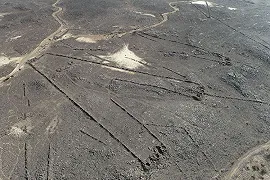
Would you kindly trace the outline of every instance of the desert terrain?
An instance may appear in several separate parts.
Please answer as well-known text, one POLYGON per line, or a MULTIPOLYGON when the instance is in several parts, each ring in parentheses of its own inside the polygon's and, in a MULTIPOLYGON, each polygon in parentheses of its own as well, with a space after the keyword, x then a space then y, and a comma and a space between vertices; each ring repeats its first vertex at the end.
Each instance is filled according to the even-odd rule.
POLYGON ((270 180, 270 0, 214 0, 210 1, 156 0, 0 0, 0 180, 43 179, 137 180, 270 180))

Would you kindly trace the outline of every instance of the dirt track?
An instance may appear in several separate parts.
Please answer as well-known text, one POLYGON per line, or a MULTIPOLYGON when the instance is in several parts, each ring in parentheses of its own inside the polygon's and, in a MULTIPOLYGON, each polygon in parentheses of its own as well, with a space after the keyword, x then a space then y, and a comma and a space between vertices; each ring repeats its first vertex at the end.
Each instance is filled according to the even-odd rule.
POLYGON ((63 8, 57 6, 60 0, 58 0, 51 6, 58 9, 52 15, 55 20, 60 24, 60 27, 54 32, 47 37, 32 51, 30 53, 23 56, 19 59, 17 60, 17 64, 13 71, 9 73, 9 74, 5 76, 0 78, 0 82, 2 82, 12 77, 24 66, 26 62, 32 59, 37 58, 43 54, 51 45, 52 44, 56 41, 55 36, 60 36, 64 34, 66 30, 64 27, 65 23, 60 19, 59 15, 63 10, 63 8))
POLYGON ((164 0, 147 1, 143 0, 112 1, 100 0, 85 0, 37 1, 27 0, 23 3, 12 1, 8 3, 3 1, 0 10, 13 13, 5 15, 0 22, 0 31, 8 33, 0 37, 9 47, 8 54, 22 54, 17 65, 5 63, 0 67, 0 73, 5 75, 1 78, 0 97, 0 179, 161 179, 191 180, 198 179, 242 180, 251 178, 256 179, 270 177, 270 158, 269 151, 270 125, 269 36, 269 3, 265 1, 241 1, 233 2, 228 0, 202 1, 182 1, 175 2, 164 0), (35 48, 30 48, 29 53, 23 54, 19 42, 28 39, 37 44, 35 48), (44 27, 43 31, 30 37, 25 28, 32 32, 31 27, 44 27))

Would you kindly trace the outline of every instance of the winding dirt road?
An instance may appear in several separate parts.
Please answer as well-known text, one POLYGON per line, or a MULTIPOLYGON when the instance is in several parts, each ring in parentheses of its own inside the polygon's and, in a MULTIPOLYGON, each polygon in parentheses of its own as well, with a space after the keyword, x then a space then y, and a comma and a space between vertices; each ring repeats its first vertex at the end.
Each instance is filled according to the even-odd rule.
POLYGON ((225 180, 230 179, 234 179, 236 175, 239 175, 239 172, 243 169, 246 164, 250 159, 253 156, 261 152, 270 148, 270 141, 266 143, 259 146, 255 147, 242 156, 234 165, 231 170, 224 179, 225 180))
MULTIPOLYGON (((143 31, 160 26, 161 25, 168 21, 168 16, 175 13, 179 11, 179 7, 178 9, 175 5, 179 3, 181 3, 181 0, 180 2, 176 1, 177 2, 170 2, 169 5, 173 10, 174 11, 171 11, 164 13, 161 14, 162 20, 154 24, 147 26, 134 29, 124 32, 118 32, 114 33, 104 34, 91 35, 92 38, 95 38, 99 40, 106 40, 111 39, 117 37, 122 37, 126 35, 131 34, 135 32, 139 32, 143 31)), ((141 14, 141 15, 145 16, 142 14, 141 14)))
MULTIPOLYGON (((61 1, 57 0, 52 6, 53 7, 59 9, 52 14, 52 15, 55 20, 60 24, 60 27, 54 32, 44 39, 33 51, 28 54, 25 55, 18 59, 17 64, 17 65, 12 72, 5 76, 0 78, 0 83, 7 80, 15 75, 18 71, 22 69, 26 62, 34 58, 37 58, 42 55, 43 52, 48 49, 51 45, 52 44, 58 40, 54 37, 60 37, 66 33, 65 22, 58 16, 62 11, 63 13, 63 8, 56 5, 61 1)), ((169 5, 173 10, 173 11, 168 12, 161 14, 162 18, 163 19, 159 22, 155 24, 145 27, 143 27, 126 32, 122 33, 113 34, 107 35, 97 35, 99 36, 103 36, 105 40, 106 39, 110 39, 115 37, 116 36, 121 37, 125 35, 154 28, 163 24, 167 21, 168 21, 168 16, 175 13, 180 10, 174 5, 180 2, 170 2, 169 5)))
MULTIPOLYGON (((167 21, 168 21, 168 16, 175 13, 179 11, 179 8, 175 7, 175 3, 176 4, 180 2, 171 2, 170 1, 169 6, 174 10, 172 11, 161 14, 162 18, 163 19, 159 22, 155 24, 149 26, 143 27, 136 29, 126 32, 118 34, 117 35, 118 37, 122 37, 122 36, 136 32, 138 32, 146 30, 153 28, 154 28, 163 24, 167 21)), ((115 34, 114 34, 111 36, 115 36, 115 34)))
MULTIPOLYGON (((55 20, 60 24, 60 27, 54 32, 47 37, 31 52, 19 58, 17 62, 17 66, 14 68, 12 72, 5 76, 0 78, 0 83, 7 80, 15 75, 18 71, 22 69, 26 62, 34 58, 37 58, 42 55, 43 52, 48 49, 51 45, 52 44, 58 40, 54 37, 60 37, 65 34, 66 30, 65 26, 65 22, 58 16, 62 11, 63 13, 63 8, 56 5, 60 2, 60 0, 56 0, 56 2, 51 6, 58 9, 52 15, 55 20)), ((154 28, 161 25, 167 21, 168 21, 168 16, 177 12, 179 10, 177 7, 173 6, 179 2, 170 2, 169 5, 173 10, 173 11, 168 12, 161 14, 162 18, 163 19, 159 22, 155 24, 145 27, 143 27, 126 32, 122 33, 106 35, 101 35, 101 36, 105 37, 101 39, 110 39, 116 37, 114 36, 122 37, 122 36, 136 32, 143 31, 149 29, 154 28)))
POLYGON ((57 0, 52 6, 53 8, 57 8, 57 11, 53 12, 52 16, 60 25, 60 27, 54 32, 44 39, 33 51, 28 54, 25 55, 18 59, 17 63, 18 63, 17 65, 11 73, 5 76, 0 78, 0 82, 2 82, 10 78, 16 74, 25 64, 28 60, 35 58, 39 56, 55 42, 57 40, 54 38, 57 34, 57 36, 61 36, 61 34, 64 34, 66 30, 64 27, 65 27, 65 24, 63 20, 58 16, 63 10, 63 8, 57 6, 60 0, 57 0))

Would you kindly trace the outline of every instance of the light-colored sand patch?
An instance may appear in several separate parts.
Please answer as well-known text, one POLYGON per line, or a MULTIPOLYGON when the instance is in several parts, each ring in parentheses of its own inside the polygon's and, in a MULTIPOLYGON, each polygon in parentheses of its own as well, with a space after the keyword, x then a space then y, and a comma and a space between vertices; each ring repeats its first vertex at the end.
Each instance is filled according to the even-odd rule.
POLYGON ((20 128, 16 127, 11 127, 10 131, 10 135, 12 135, 19 138, 27 134, 20 128))
POLYGON ((12 37, 11 40, 15 40, 21 38, 23 36, 18 35, 20 36, 12 37))
POLYGON ((26 135, 34 128, 31 124, 31 120, 30 119, 26 119, 26 120, 21 121, 17 123, 12 126, 11 127, 10 132, 9 130, 9 135, 11 135, 19 138, 26 135))
POLYGON ((138 11, 134 11, 135 13, 140 14, 146 16, 157 17, 155 15, 147 13, 140 12, 138 11))
POLYGON ((67 33, 65 34, 61 37, 57 40, 59 41, 69 39, 73 37, 74 37, 71 33, 67 33))
POLYGON ((0 56, 0 66, 6 65, 9 64, 13 62, 19 61, 22 57, 15 57, 11 58, 4 56, 0 56))
POLYGON ((117 52, 113 54, 107 55, 109 56, 98 56, 109 61, 115 63, 121 67, 131 69, 133 70, 144 66, 143 64, 147 64, 143 59, 139 57, 133 52, 129 50, 128 45, 124 45, 124 47, 120 50, 117 52))
POLYGON ((8 57, 2 56, 0 56, 0 66, 5 65, 10 63, 11 61, 8 57))
POLYGON ((96 43, 96 42, 101 40, 105 40, 107 39, 106 36, 102 35, 83 35, 81 36, 77 36, 76 41, 84 43, 96 43))
POLYGON ((56 41, 59 41, 64 40, 72 38, 75 38, 76 41, 83 43, 96 43, 98 41, 107 39, 105 35, 74 35, 70 33, 67 33, 65 34, 56 41))
POLYGON ((237 8, 228 7, 229 10, 237 10, 237 8))
MULTIPOLYGON (((0 13, 0 21, 2 21, 2 17, 3 19, 5 15, 12 14, 10 13, 0 13)), ((0 178, 0 180, 1 180, 1 179, 0 178)))
POLYGON ((56 117, 53 119, 52 120, 46 129, 46 133, 48 134, 52 134, 56 131, 57 127, 59 124, 60 123, 60 119, 57 117, 56 117))
POLYGON ((207 3, 209 7, 214 7, 214 4, 212 2, 204 1, 192 1, 191 4, 200 5, 207 6, 207 3))
POLYGON ((90 43, 96 43, 96 41, 91 38, 87 37, 80 37, 75 40, 79 42, 90 43))
POLYGON ((109 69, 115 71, 124 72, 125 73, 134 74, 134 72, 127 71, 119 68, 117 68, 106 66, 101 66, 101 67, 109 69))
POLYGON ((0 13, 0 18, 4 17, 6 15, 12 14, 10 13, 0 13))
POLYGON ((107 61, 104 61, 101 63, 105 64, 109 64, 111 62, 107 61))

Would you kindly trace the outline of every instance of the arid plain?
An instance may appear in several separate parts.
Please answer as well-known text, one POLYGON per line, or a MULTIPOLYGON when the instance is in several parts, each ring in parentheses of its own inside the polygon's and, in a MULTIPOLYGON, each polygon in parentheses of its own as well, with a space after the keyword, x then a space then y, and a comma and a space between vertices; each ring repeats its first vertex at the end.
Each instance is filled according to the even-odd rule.
POLYGON ((150 0, 0 0, 0 180, 17 179, 91 179, 124 180, 130 179, 173 180, 245 180, 270 179, 270 0, 224 0, 202 1, 150 0))

